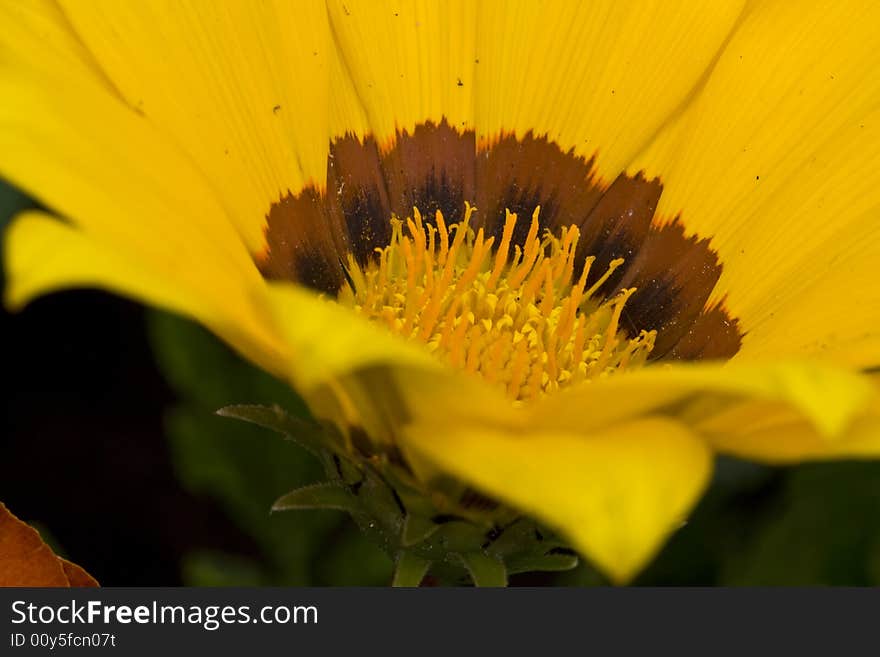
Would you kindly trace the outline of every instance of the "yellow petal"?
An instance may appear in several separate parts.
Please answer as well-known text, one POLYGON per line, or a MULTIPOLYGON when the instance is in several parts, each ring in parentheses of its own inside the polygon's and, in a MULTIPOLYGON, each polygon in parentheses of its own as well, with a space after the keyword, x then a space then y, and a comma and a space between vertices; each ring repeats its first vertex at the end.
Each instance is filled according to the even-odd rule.
POLYGON ((37 294, 64 287, 91 284, 120 291, 198 319, 256 362, 274 372, 287 371, 282 362, 286 347, 277 338, 261 297, 265 284, 211 184, 167 134, 124 102, 113 84, 92 68, 93 61, 54 4, 17 4, 13 7, 4 5, 12 24, 0 39, 3 61, 12 65, 0 68, 0 174, 69 220, 82 232, 47 224, 47 217, 26 217, 12 228, 6 246, 10 272, 7 300, 18 307, 37 294), (48 251, 70 249, 70 255, 48 251))
MULTIPOLYGON (((407 446, 400 443, 400 428, 413 417, 460 424, 477 422, 510 428, 523 420, 523 416, 515 412, 502 391, 488 385, 480 378, 449 368, 433 357, 421 342, 409 342, 337 303, 300 287, 285 283, 269 283, 269 297, 275 321, 290 351, 285 378, 305 397, 314 415, 334 422, 344 430, 354 427, 364 430, 375 442, 397 444, 407 453, 407 446)), ((408 461, 423 481, 435 470, 416 453, 408 461)))
POLYGON ((875 396, 870 406, 854 420, 843 435, 832 441, 792 410, 770 402, 753 401, 736 406, 723 413, 712 416, 698 424, 697 428, 717 451, 744 458, 772 463, 794 463, 806 460, 845 458, 880 458, 880 390, 875 390, 875 396))
POLYGON ((424 403, 426 398, 404 400, 400 387, 392 381, 389 372, 410 373, 415 379, 442 380, 452 374, 430 355, 421 344, 412 344, 359 316, 349 309, 300 287, 285 283, 271 283, 269 287, 269 297, 274 313, 274 319, 290 351, 283 375, 305 399, 314 415, 333 422, 344 432, 356 427, 378 443, 396 443, 400 425, 408 418, 411 403, 424 403))
POLYGON ((5 303, 14 308, 20 307, 36 296, 61 289, 86 286, 102 288, 189 316, 201 322, 244 354, 268 370, 278 372, 287 348, 272 331, 270 319, 256 303, 259 295, 235 281, 219 281, 228 285, 221 289, 204 289, 197 278, 210 279, 216 274, 207 264, 193 261, 185 271, 157 268, 153 263, 140 261, 130 250, 101 242, 96 236, 89 235, 40 212, 26 212, 15 219, 6 234, 4 259, 8 281, 5 303))
MULTIPOLYGON (((411 131, 419 121, 447 119, 452 126, 476 130, 480 138, 495 138, 501 131, 545 135, 589 158, 598 152, 597 167, 609 178, 616 176, 677 108, 684 104, 734 25, 743 4, 738 0, 713 4, 712 12, 689 2, 620 3, 613 0, 586 3, 560 2, 441 2, 434 0, 401 4, 333 0, 329 5, 331 22, 344 65, 365 112, 367 123, 382 144, 399 129, 411 131)), ((334 135, 358 128, 334 121, 334 135)))
POLYGON ((743 3, 736 0, 712 3, 711 7, 688 1, 621 2, 617 0, 574 2, 562 0, 546 3, 499 0, 479 3, 476 63, 473 67, 475 84, 474 119, 479 135, 490 139, 502 131, 545 133, 567 150, 573 147, 578 155, 595 156, 598 173, 611 180, 627 165, 671 115, 689 101, 690 95, 736 24, 743 3))
POLYGON ((711 239, 724 267, 713 301, 726 297, 726 305, 746 330, 740 358, 787 357, 808 354, 858 366, 880 364, 880 287, 876 283, 877 262, 880 257, 880 234, 876 229, 880 208, 880 75, 880 5, 860 2, 796 3, 780 1, 756 3, 730 41, 701 94, 682 116, 631 168, 662 177, 664 188, 657 214, 668 220, 680 212, 688 229, 711 239))
POLYGON ((122 281, 112 287, 155 302, 159 285, 168 287, 160 304, 201 320, 261 365, 277 364, 280 347, 258 298, 264 283, 244 245, 204 181, 186 157, 100 83, 83 78, 53 80, 51 89, 39 75, 4 70, 0 76, 0 148, 0 174, 66 217, 84 232, 47 227, 45 216, 15 224, 6 243, 7 259, 18 259, 10 268, 8 300, 19 306, 37 294, 65 286, 86 284, 95 269, 122 281), (54 269, 49 264, 56 255, 44 249, 64 249, 68 239, 78 243, 95 240, 93 248, 80 243, 73 251, 82 255, 80 264, 73 255, 54 269), (119 273, 109 271, 109 263, 99 258, 95 264, 89 262, 89 248, 122 262, 119 273), (142 288, 147 277, 153 282, 148 295, 142 288), (65 285, 61 275, 65 270, 73 278, 65 285))
MULTIPOLYGON (((349 102, 360 102, 369 127, 380 143, 385 143, 398 129, 411 131, 416 124, 428 120, 439 122, 444 116, 453 126, 472 128, 473 102, 475 91, 475 49, 478 3, 465 0, 442 1, 430 0, 403 3, 339 0, 331 0, 328 4, 328 12, 344 69, 347 73, 356 95, 349 96, 349 102)), ((337 136, 359 128, 340 123, 338 117, 333 127, 337 136)))
POLYGON ((295 193, 311 180, 323 186, 329 137, 327 113, 331 39, 324 4, 317 0, 262 2, 227 0, 220 2, 174 2, 123 3, 112 1, 62 2, 73 27, 130 105, 165 132, 191 157, 205 176, 252 251, 262 249, 265 218, 271 204, 289 190, 295 193))
POLYGON ((392 366, 437 369, 442 366, 419 344, 412 344, 392 334, 382 327, 359 316, 353 311, 303 288, 285 283, 269 283, 269 296, 275 318, 286 341, 290 346, 292 355, 290 377, 298 388, 305 390, 371 366, 392 366))
POLYGON ((106 78, 90 53, 76 36, 57 4, 52 0, 20 0, 22 1, 0 3, 0 25, 4 26, 0 34, 0 60, 3 64, 26 68, 43 77, 57 77, 60 73, 67 79, 78 77, 88 79, 94 82, 103 82, 108 90, 112 90, 112 85, 106 78))
POLYGON ((53 80, 50 89, 46 80, 23 71, 2 70, 0 78, 0 153, 0 175, 86 230, 138 250, 173 270, 189 267, 192 260, 219 265, 246 280, 254 280, 259 276, 248 254, 205 181, 186 158, 144 119, 135 114, 102 86, 86 80, 53 80))
POLYGON ((540 425, 570 430, 604 427, 640 414, 664 412, 674 416, 689 413, 700 415, 751 399, 770 401, 785 405, 819 433, 830 438, 842 436, 854 418, 863 412, 874 395, 874 387, 866 377, 841 369, 808 362, 758 364, 750 363, 721 365, 715 363, 663 365, 652 366, 632 373, 586 383, 543 399, 536 405, 529 421, 540 425))
POLYGON ((491 427, 427 424, 406 428, 406 444, 447 472, 455 474, 481 490, 531 514, 561 531, 581 553, 590 558, 618 584, 631 579, 653 556, 669 533, 682 521, 706 485, 711 469, 711 455, 704 444, 679 425, 662 419, 645 418, 599 432, 583 434, 538 430, 520 434, 500 431, 491 427))

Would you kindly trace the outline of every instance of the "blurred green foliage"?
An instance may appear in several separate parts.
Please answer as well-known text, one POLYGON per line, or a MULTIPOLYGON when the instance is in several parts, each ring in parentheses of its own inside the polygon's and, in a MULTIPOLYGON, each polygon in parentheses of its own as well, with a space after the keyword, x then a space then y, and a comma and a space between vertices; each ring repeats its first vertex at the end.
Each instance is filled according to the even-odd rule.
POLYGON ((723 573, 723 583, 734 585, 879 585, 877 565, 880 560, 880 468, 876 462, 859 463, 830 463, 799 466, 788 473, 777 497, 761 511, 753 536, 738 552, 729 555, 723 573))

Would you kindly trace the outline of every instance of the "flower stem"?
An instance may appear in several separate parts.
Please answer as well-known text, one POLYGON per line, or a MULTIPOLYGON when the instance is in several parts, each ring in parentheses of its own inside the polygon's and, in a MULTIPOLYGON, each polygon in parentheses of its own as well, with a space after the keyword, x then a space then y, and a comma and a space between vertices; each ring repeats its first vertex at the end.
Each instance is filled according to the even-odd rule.
POLYGON ((423 559, 407 551, 399 552, 396 562, 395 571, 391 585, 394 587, 418 587, 429 569, 431 562, 423 559))

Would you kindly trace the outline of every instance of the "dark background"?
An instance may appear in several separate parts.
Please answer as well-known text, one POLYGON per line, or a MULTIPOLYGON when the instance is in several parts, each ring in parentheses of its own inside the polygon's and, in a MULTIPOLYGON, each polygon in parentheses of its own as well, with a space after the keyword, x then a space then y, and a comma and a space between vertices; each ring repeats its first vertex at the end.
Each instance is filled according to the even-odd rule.
MULTIPOLYGON (((288 490, 320 479, 320 471, 305 453, 265 431, 215 416, 212 411, 231 403, 278 403, 296 412, 301 402, 283 385, 243 362, 205 331, 191 323, 98 291, 69 291, 39 299, 17 314, 0 311, 5 405, 0 427, 0 499, 19 517, 35 525, 58 551, 88 569, 103 585, 369 585, 389 582, 391 564, 384 554, 363 539, 346 518, 329 510, 269 515, 270 502, 288 490)), ((636 583, 658 585, 880 584, 880 463, 819 463, 781 470, 722 458, 712 488, 693 515, 636 583)), ((605 580, 586 564, 569 573, 518 576, 516 584, 602 584, 605 580)), ((31 201, 0 182, 0 220, 4 223, 31 201)))

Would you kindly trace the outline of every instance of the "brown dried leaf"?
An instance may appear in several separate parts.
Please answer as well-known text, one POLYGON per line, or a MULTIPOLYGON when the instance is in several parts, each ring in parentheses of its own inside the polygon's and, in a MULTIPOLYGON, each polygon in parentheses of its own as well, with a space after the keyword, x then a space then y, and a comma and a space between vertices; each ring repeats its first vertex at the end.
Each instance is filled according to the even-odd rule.
POLYGON ((98 582, 79 566, 57 556, 41 538, 38 532, 15 516, 0 501, 0 586, 6 587, 21 586, 49 587, 98 586, 98 582))
POLYGON ((69 582, 69 587, 100 587, 98 581, 80 566, 63 558, 60 558, 64 572, 69 582))

